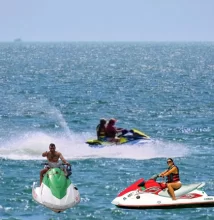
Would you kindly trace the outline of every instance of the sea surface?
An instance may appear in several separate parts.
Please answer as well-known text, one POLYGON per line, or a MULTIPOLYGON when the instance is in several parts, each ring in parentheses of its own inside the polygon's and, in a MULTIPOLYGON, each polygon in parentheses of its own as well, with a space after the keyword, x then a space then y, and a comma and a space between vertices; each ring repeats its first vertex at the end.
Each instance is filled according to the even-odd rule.
POLYGON ((72 219, 105 220, 171 219, 175 220, 186 219, 214 219, 214 208, 171 209, 167 210, 130 210, 116 208, 111 202, 119 192, 135 181, 142 177, 147 179, 154 174, 167 169, 166 159, 171 156, 179 168, 182 183, 206 182, 205 190, 208 195, 214 195, 214 43, 210 42, 162 43, 118 42, 28 43, 0 43, 0 219, 20 220, 67 220, 72 219), (81 203, 73 208, 58 214, 36 203, 32 198, 31 192, 33 181, 39 181, 39 173, 42 168, 41 164, 45 159, 40 155, 49 148, 49 143, 55 143, 57 148, 67 160, 71 162, 73 168, 72 181, 79 189, 81 196, 81 203), (96 138, 95 128, 102 117, 109 119, 113 117, 118 119, 117 126, 129 129, 134 128, 141 130, 150 136, 154 142, 141 146, 130 145, 112 146, 97 149, 89 147, 84 141, 96 138))

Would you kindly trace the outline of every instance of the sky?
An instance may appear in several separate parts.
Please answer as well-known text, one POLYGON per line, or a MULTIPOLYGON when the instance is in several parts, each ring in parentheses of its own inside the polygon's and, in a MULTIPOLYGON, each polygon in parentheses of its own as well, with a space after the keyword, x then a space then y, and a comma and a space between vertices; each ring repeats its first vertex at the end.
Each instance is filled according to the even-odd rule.
POLYGON ((20 38, 24 41, 124 41, 214 41, 214 0, 0 0, 0 41, 12 41, 16 38, 20 38))

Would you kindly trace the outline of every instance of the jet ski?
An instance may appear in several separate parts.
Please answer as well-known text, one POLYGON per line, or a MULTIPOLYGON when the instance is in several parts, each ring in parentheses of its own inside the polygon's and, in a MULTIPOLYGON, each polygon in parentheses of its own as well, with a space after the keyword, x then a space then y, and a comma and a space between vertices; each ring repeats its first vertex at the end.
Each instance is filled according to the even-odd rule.
POLYGON ((214 207, 214 196, 209 196, 204 192, 203 188, 206 184, 204 182, 185 185, 182 185, 179 189, 175 191, 176 200, 172 200, 169 194, 168 195, 168 190, 165 183, 161 183, 156 181, 158 175, 155 175, 146 181, 142 178, 138 180, 118 194, 118 196, 111 203, 120 208, 135 209, 167 209, 182 208, 205 207, 214 207))
MULTIPOLYGON (((120 139, 119 143, 117 143, 117 145, 123 144, 127 144, 132 145, 136 144, 140 145, 151 142, 152 141, 150 137, 144 133, 136 129, 133 129, 129 130, 123 129, 119 135, 117 137, 121 138, 120 139)), ((116 144, 116 143, 105 140, 102 141, 95 139, 91 140, 87 140, 86 143, 89 144, 90 147, 96 147, 100 148, 105 146, 114 145, 116 144)))
POLYGON ((69 177, 71 174, 71 166, 60 163, 59 163, 57 167, 53 167, 50 163, 45 163, 45 166, 47 166, 51 167, 44 176, 43 179, 41 186, 37 186, 36 182, 33 183, 32 190, 32 195, 34 200, 40 204, 52 210, 53 211, 58 213, 63 211, 69 208, 71 208, 78 204, 80 201, 80 195, 78 189, 72 184, 70 179, 69 177))

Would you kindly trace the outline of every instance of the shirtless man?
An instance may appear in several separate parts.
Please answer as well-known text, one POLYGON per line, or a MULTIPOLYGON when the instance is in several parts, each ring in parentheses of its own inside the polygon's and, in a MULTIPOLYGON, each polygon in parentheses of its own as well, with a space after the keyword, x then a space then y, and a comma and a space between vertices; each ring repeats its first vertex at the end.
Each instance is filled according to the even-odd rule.
MULTIPOLYGON (((70 165, 64 158, 60 152, 54 150, 56 149, 55 144, 51 143, 49 146, 49 151, 44 152, 42 155, 43 157, 47 157, 48 162, 53 163, 53 165, 57 165, 58 161, 59 163, 59 158, 61 159, 64 164, 69 165, 70 165)), ((43 178, 44 174, 50 169, 50 167, 46 167, 40 171, 40 185, 41 185, 43 178)))

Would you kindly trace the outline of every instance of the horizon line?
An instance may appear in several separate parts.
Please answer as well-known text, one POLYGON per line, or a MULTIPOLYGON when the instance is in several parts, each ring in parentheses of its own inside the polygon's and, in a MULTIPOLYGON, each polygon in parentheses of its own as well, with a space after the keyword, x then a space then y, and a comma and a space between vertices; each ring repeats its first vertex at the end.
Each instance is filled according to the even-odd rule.
POLYGON ((16 39, 12 40, 0 40, 0 43, 12 43, 16 44, 27 43, 118 43, 116 42, 121 43, 158 43, 195 43, 193 42, 199 43, 199 42, 203 43, 210 42, 210 43, 214 42, 214 40, 158 40, 160 41, 156 40, 22 40, 20 37, 20 41, 16 41, 16 39))

